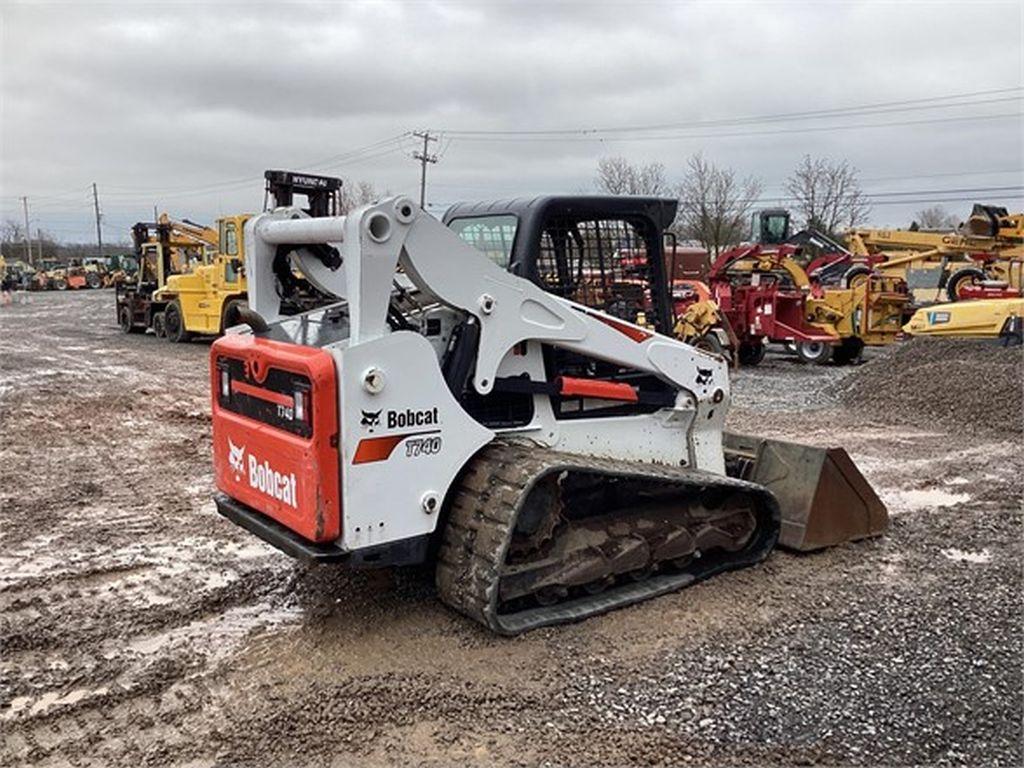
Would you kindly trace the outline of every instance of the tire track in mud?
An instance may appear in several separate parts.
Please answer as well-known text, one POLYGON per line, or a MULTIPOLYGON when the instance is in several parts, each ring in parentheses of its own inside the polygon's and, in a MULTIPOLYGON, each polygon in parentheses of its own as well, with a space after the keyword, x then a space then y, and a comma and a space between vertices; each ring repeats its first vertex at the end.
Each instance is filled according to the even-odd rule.
MULTIPOLYGON (((218 520, 211 503, 209 411, 206 399, 206 344, 173 346, 151 338, 125 338, 95 316, 110 299, 108 295, 42 296, 19 318, 16 310, 2 319, 0 385, 4 438, 0 447, 0 498, 3 547, 0 554, 0 726, 11 735, 0 752, 0 760, 64 758, 77 733, 85 754, 110 737, 110 718, 137 719, 139 710, 161 715, 152 727, 173 730, 173 722, 202 703, 167 694, 183 686, 202 691, 202 679, 254 629, 292 620, 286 588, 291 564, 218 520), (53 737, 56 723, 68 739, 53 737), (11 327, 25 322, 23 333, 11 327)), ((128 739, 121 733, 127 754, 146 754, 145 738, 128 739)), ((121 763, 125 756, 110 752, 109 762, 121 763)))
POLYGON ((493 637, 438 605, 427 572, 304 569, 218 518, 210 505, 207 344, 176 345, 117 332, 109 293, 43 295, 0 316, 0 656, 0 764, 213 765, 567 764, 1020 764, 1021 642, 1022 476, 1019 434, 960 435, 905 413, 898 429, 878 415, 843 408, 836 393, 859 369, 811 369, 770 354, 761 369, 736 375, 730 425, 743 431, 846 446, 895 513, 887 537, 810 556, 776 553, 765 563, 631 609, 510 640, 493 637))

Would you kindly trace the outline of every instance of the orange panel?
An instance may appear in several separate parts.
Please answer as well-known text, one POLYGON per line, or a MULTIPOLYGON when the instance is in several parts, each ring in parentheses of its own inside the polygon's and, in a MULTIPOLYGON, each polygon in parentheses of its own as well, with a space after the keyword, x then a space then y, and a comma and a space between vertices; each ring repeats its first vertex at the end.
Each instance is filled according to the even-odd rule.
MULTIPOLYGON (((329 542, 339 537, 341 528, 338 393, 333 357, 323 350, 243 335, 229 335, 214 341, 210 355, 215 483, 222 492, 264 514, 312 542, 329 542), (303 376, 310 381, 311 435, 306 437, 235 411, 221 405, 218 359, 240 360, 258 381, 265 381, 268 372, 273 369, 303 376)), ((292 397, 246 382, 232 381, 232 391, 246 394, 281 406, 292 407, 292 397)))

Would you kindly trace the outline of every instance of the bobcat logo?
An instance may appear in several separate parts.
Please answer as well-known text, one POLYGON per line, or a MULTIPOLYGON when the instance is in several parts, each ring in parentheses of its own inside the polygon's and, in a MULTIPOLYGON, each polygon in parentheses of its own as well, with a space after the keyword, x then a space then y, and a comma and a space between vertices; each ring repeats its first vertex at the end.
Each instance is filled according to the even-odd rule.
POLYGON ((697 371, 696 383, 699 385, 705 385, 711 383, 713 376, 713 369, 706 369, 698 368, 697 371))
POLYGON ((382 409, 374 412, 362 410, 361 426, 367 427, 370 432, 372 432, 374 427, 379 426, 382 409))
POLYGON ((241 476, 244 472, 244 466, 245 446, 236 446, 228 437, 229 449, 229 462, 231 467, 234 472, 236 481, 240 481, 241 476))

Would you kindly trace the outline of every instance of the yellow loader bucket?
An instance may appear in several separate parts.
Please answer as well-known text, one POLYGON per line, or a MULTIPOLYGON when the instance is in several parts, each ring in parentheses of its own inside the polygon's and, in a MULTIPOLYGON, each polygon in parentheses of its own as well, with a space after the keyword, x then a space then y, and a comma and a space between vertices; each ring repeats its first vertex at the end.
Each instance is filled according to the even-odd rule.
POLYGON ((799 551, 810 551, 881 534, 888 528, 888 510, 843 448, 819 448, 796 443, 728 433, 723 438, 729 474, 765 486, 777 497, 781 510, 780 546, 799 551))

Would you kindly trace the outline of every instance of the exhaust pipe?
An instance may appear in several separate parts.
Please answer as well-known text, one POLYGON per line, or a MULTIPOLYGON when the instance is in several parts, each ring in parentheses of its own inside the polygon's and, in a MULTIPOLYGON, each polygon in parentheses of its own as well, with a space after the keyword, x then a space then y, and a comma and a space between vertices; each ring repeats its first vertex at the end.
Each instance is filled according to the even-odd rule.
POLYGON ((805 552, 880 535, 888 529, 888 513, 886 507, 843 448, 819 448, 797 443, 755 437, 726 432, 723 437, 728 475, 763 485, 777 497, 781 511, 781 528, 779 544, 788 549, 805 552))

